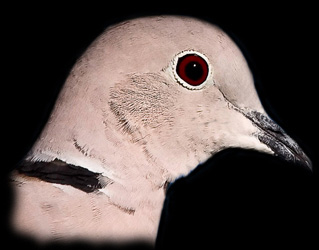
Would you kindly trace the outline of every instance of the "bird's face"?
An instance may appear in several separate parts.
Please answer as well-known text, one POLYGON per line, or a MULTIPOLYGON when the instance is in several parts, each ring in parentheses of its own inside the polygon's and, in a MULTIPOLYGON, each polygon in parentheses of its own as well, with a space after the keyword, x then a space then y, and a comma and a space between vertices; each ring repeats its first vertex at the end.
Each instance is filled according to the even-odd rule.
POLYGON ((128 160, 126 164, 131 164, 132 157, 136 157, 136 164, 140 165, 141 158, 147 158, 147 163, 152 162, 167 169, 171 176, 176 177, 187 173, 215 153, 229 147, 247 148, 277 155, 289 160, 311 167, 310 161, 296 143, 273 121, 266 114, 261 104, 254 86, 253 78, 244 56, 233 41, 220 29, 208 23, 190 18, 165 16, 167 17, 149 17, 132 20, 107 29, 88 49, 74 67, 61 93, 49 122, 33 151, 43 153, 45 148, 50 151, 48 155, 70 161, 74 164, 82 164, 82 158, 88 159, 87 155, 106 162, 109 158, 108 153, 115 158, 121 144, 127 153, 128 160), (73 145, 84 145, 80 148, 86 148, 85 154, 80 150, 73 145), (133 154, 132 148, 138 148, 133 154))
MULTIPOLYGON (((153 159, 167 159, 167 165, 171 165, 172 160, 179 163, 175 167, 182 169, 181 165, 188 165, 186 172, 215 153, 229 147, 235 147, 252 149, 280 156, 288 160, 300 163, 309 167, 310 161, 295 142, 272 120, 266 114, 261 104, 255 89, 252 75, 244 57, 235 44, 224 32, 217 28, 195 20, 182 20, 169 18, 164 20, 159 19, 149 27, 145 26, 138 30, 133 26, 128 26, 136 36, 145 38, 130 43, 130 49, 126 55, 131 63, 136 68, 132 69, 134 73, 127 75, 125 79, 112 88, 110 105, 111 109, 122 125, 123 130, 129 132, 135 141, 143 141, 144 149, 153 159), (143 46, 146 42, 149 46, 143 46)), ((174 172, 179 173, 179 169, 174 172)))

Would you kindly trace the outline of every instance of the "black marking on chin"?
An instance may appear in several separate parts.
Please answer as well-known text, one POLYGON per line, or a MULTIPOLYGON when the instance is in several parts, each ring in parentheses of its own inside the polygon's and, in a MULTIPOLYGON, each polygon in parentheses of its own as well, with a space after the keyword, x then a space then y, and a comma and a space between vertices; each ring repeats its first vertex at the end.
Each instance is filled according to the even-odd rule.
POLYGON ((47 182, 67 185, 70 185, 85 192, 89 193, 104 187, 100 182, 101 174, 93 172, 85 168, 67 163, 60 160, 55 159, 54 161, 48 162, 35 162, 23 161, 18 168, 19 173, 32 177, 36 177, 42 180, 47 182))

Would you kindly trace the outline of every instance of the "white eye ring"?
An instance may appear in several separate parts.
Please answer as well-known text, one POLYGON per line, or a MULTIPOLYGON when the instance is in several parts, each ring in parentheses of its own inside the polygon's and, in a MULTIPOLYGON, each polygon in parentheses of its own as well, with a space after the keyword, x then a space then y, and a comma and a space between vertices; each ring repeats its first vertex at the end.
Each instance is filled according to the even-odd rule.
POLYGON ((178 83, 179 83, 184 87, 191 90, 198 90, 203 88, 209 83, 213 83, 212 76, 212 68, 207 57, 201 53, 193 50, 185 50, 176 55, 172 62, 172 66, 174 77, 178 83))

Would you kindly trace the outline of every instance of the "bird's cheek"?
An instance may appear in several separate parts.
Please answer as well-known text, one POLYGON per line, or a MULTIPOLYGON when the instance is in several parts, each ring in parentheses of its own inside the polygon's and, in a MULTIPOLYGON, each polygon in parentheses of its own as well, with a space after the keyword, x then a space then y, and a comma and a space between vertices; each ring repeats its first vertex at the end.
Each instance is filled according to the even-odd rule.
POLYGON ((234 134, 234 142, 238 144, 234 146, 246 149, 251 149, 266 153, 273 154, 273 152, 263 143, 259 140, 257 135, 260 133, 259 128, 256 127, 255 124, 248 119, 240 112, 238 112, 240 115, 236 122, 234 129, 235 129, 234 134))
POLYGON ((269 153, 273 153, 270 149, 262 143, 260 141, 256 135, 259 132, 257 127, 239 111, 235 109, 230 108, 224 110, 219 114, 220 118, 215 124, 216 125, 213 131, 213 140, 217 141, 222 142, 221 148, 229 148, 227 147, 236 148, 251 149, 259 151, 269 153))

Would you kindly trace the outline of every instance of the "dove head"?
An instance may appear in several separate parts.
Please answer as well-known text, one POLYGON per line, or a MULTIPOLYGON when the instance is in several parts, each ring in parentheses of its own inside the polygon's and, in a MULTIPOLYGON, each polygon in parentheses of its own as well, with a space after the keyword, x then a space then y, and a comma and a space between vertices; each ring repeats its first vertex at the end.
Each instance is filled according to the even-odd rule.
POLYGON ((66 81, 47 124, 29 155, 32 160, 49 160, 57 159, 88 168, 115 178, 120 178, 122 168, 126 175, 131 171, 147 176, 161 175, 173 179, 188 172, 217 152, 230 147, 248 148, 281 156, 285 159, 310 165, 310 161, 292 139, 266 115, 256 92, 252 75, 245 59, 238 47, 223 30, 211 24, 194 18, 171 16, 147 17, 130 20, 111 27, 98 37, 76 63, 66 81))

